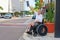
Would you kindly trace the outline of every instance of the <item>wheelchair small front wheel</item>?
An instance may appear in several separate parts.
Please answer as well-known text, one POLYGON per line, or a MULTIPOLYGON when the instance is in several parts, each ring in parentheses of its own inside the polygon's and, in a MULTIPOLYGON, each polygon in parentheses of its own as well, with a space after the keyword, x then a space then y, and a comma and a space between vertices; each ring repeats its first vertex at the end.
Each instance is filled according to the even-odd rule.
POLYGON ((37 28, 37 32, 40 36, 44 36, 47 35, 48 29, 45 25, 39 25, 37 28))

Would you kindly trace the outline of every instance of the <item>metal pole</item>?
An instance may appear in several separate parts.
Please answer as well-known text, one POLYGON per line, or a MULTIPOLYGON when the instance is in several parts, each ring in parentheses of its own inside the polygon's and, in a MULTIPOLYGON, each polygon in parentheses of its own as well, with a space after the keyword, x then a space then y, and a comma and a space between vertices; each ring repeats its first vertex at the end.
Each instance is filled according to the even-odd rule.
POLYGON ((52 2, 52 0, 49 1, 52 2))

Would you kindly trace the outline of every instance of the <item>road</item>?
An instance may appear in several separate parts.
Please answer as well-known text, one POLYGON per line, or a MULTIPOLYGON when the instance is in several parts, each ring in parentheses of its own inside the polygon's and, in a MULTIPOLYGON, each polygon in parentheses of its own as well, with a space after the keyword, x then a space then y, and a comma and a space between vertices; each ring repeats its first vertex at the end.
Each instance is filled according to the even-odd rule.
POLYGON ((29 18, 22 18, 22 19, 12 19, 12 20, 9 20, 7 19, 7 20, 3 21, 0 22, 0 40, 18 40, 19 38, 20 40, 25 40, 22 38, 22 36, 26 29, 27 26, 26 26, 26 24, 23 23, 28 20, 29 18), (21 39, 20 39, 21 38, 21 39))

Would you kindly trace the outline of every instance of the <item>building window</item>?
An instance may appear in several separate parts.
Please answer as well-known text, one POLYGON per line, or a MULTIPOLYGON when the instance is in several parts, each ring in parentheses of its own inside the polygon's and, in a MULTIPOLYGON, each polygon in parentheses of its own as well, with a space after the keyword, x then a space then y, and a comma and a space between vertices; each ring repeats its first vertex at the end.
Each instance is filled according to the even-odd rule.
POLYGON ((26 1, 27 5, 28 7, 29 5, 29 1, 26 1))

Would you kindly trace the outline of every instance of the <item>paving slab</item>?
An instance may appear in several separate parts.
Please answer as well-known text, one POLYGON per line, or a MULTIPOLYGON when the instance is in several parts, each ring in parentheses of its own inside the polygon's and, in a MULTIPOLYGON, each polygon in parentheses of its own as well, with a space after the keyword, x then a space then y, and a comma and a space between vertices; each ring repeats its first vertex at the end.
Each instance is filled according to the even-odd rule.
POLYGON ((45 36, 38 36, 34 37, 33 35, 30 35, 26 33, 24 33, 23 36, 24 39, 27 40, 60 40, 60 38, 56 38, 54 37, 54 33, 49 33, 45 36))

